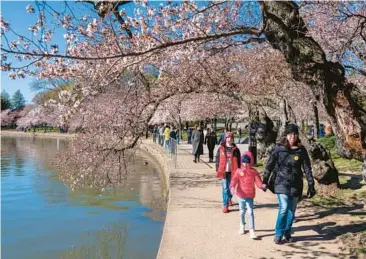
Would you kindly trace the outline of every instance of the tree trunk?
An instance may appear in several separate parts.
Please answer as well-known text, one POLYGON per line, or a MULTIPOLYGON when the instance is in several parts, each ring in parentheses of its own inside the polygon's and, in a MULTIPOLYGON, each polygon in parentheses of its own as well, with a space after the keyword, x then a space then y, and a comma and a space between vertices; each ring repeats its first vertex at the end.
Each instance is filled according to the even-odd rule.
POLYGON ((234 122, 234 118, 230 118, 229 127, 229 131, 232 132, 232 126, 234 122))
POLYGON ((317 140, 319 137, 319 127, 320 127, 318 111, 317 103, 315 100, 312 104, 313 111, 314 129, 314 136, 317 140))
POLYGON ((265 27, 265 36, 272 46, 282 52, 292 69, 293 78, 308 85, 311 89, 315 97, 325 109, 329 117, 334 132, 338 137, 337 145, 338 153, 344 157, 355 158, 362 161, 366 153, 366 110, 351 97, 351 92, 355 85, 346 83, 344 67, 340 64, 327 61, 324 52, 318 43, 311 37, 307 35, 308 30, 299 14, 298 7, 295 3, 282 1, 261 1, 260 4, 262 8, 265 27))
POLYGON ((226 117, 225 119, 225 129, 228 129, 228 125, 229 121, 226 117))
POLYGON ((288 117, 287 104, 285 99, 281 99, 279 105, 280 114, 280 118, 278 128, 277 141, 279 141, 284 132, 286 124, 287 124, 289 119, 288 117))
POLYGON ((180 140, 183 140, 183 133, 182 135, 183 131, 183 124, 181 116, 179 116, 178 119, 178 129, 179 129, 177 138, 180 138, 180 140))
POLYGON ((275 142, 276 142, 277 132, 273 122, 267 115, 263 107, 258 107, 257 120, 257 130, 256 134, 257 146, 257 157, 262 160, 266 158, 270 153, 273 149, 275 142))

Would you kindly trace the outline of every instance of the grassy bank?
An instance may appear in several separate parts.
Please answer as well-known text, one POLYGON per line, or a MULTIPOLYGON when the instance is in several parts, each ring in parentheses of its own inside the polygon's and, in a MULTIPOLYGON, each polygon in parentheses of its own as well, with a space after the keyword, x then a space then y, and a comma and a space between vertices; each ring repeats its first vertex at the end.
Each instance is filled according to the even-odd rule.
POLYGON ((362 167, 362 162, 359 161, 354 159, 349 159, 343 158, 338 155, 336 151, 336 137, 334 136, 330 137, 319 138, 321 139, 317 140, 321 143, 330 151, 332 159, 336 167, 339 171, 340 172, 344 172, 348 171, 353 172, 360 172, 362 167))

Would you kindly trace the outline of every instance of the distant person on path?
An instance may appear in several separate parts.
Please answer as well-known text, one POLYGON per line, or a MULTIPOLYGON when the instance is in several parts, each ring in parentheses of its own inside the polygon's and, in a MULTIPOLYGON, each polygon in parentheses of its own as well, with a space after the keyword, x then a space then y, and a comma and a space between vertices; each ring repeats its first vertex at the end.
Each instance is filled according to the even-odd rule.
POLYGON ((207 130, 207 134, 205 138, 204 144, 207 144, 208 149, 209 153, 209 161, 210 163, 213 162, 214 156, 214 150, 215 146, 217 143, 217 137, 215 133, 216 132, 211 131, 211 130, 209 127, 207 130))
POLYGON ((164 125, 161 125, 160 129, 159 127, 159 143, 163 148, 164 144, 164 125))
POLYGON ((250 238, 257 239, 255 232, 254 217, 254 205, 255 189, 255 185, 259 188, 265 190, 265 186, 262 187, 262 181, 258 171, 253 168, 253 163, 254 159, 251 152, 245 152, 241 160, 241 168, 238 168, 232 178, 230 185, 230 190, 232 195, 236 194, 238 199, 239 204, 240 216, 240 221, 239 234, 243 235, 245 232, 245 213, 247 209, 248 215, 248 220, 249 226, 250 238), (236 187, 236 193, 234 192, 236 187))
POLYGON ((220 145, 217 151, 216 158, 216 166, 217 178, 221 180, 222 185, 223 213, 228 213, 229 211, 228 206, 232 206, 232 195, 229 188, 231 180, 231 175, 235 173, 238 168, 240 168, 240 151, 233 142, 233 134, 230 132, 226 132, 225 142, 220 145))
POLYGON ((204 140, 206 137, 208 132, 208 128, 207 128, 203 129, 204 140))
POLYGON ((172 125, 172 129, 169 134, 170 140, 169 155, 174 155, 176 150, 177 140, 176 128, 173 126, 172 125))
POLYGON ((192 136, 192 130, 193 129, 189 128, 187 130, 187 138, 188 144, 192 144, 191 140, 192 136))
POLYGON ((169 149, 170 145, 170 141, 169 143, 170 137, 170 128, 171 127, 167 126, 166 127, 163 134, 164 134, 164 147, 167 149, 169 149))
POLYGON ((237 131, 238 133, 238 138, 239 136, 238 143, 239 145, 241 140, 242 130, 240 126, 239 126, 237 131))
POLYGON ((308 197, 310 198, 315 195, 314 181, 311 169, 310 160, 306 149, 301 144, 297 125, 293 124, 287 125, 284 133, 280 141, 275 147, 267 162, 263 179, 264 187, 268 187, 269 180, 272 172, 276 167, 276 175, 274 183, 274 191, 277 195, 279 203, 279 210, 275 228, 275 236, 274 240, 275 244, 282 244, 282 237, 288 242, 293 242, 291 234, 292 226, 298 201, 302 195, 303 189, 303 171, 304 169, 308 185, 308 197))
POLYGON ((314 132, 314 126, 311 126, 310 131, 310 136, 313 137, 314 137, 315 133, 314 132))
POLYGON ((225 129, 223 129, 219 139, 218 143, 221 144, 225 142, 225 135, 227 131, 226 127, 225 129))
POLYGON ((319 129, 319 137, 322 138, 325 136, 324 127, 324 125, 322 124, 320 124, 319 129))
POLYGON ((200 161, 200 155, 203 154, 203 148, 204 138, 203 133, 198 125, 197 127, 196 125, 196 131, 195 129, 192 133, 192 154, 194 155, 194 159, 193 162, 196 163, 200 161))
POLYGON ((180 130, 178 127, 176 130, 176 136, 177 144, 180 144, 180 140, 181 136, 180 137, 181 133, 180 135, 180 130))

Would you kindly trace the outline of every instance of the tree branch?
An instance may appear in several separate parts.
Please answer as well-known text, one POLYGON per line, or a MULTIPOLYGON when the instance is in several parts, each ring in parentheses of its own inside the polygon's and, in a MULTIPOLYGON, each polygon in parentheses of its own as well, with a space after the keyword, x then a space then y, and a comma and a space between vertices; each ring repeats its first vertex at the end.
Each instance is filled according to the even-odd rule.
POLYGON ((1 49, 4 53, 13 54, 18 54, 34 56, 38 57, 57 58, 63 58, 79 60, 100 60, 113 59, 127 57, 134 57, 144 55, 148 53, 154 52, 161 49, 167 49, 171 47, 182 45, 193 42, 206 41, 204 40, 218 39, 237 35, 241 35, 246 34, 259 36, 262 32, 255 28, 239 28, 238 30, 227 32, 197 37, 190 38, 171 42, 164 43, 158 46, 149 49, 144 51, 136 52, 125 53, 117 55, 108 56, 102 57, 83 57, 67 55, 56 54, 42 53, 38 53, 19 51, 15 51, 7 49, 1 47, 1 49))

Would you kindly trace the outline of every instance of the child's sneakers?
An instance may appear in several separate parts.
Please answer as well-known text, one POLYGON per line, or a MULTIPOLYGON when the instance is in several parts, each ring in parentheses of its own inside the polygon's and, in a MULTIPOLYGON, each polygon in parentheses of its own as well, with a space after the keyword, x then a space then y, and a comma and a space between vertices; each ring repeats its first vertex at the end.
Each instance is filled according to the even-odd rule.
POLYGON ((244 225, 240 225, 239 229, 239 233, 240 235, 244 235, 245 233, 245 226, 244 225))
POLYGON ((229 206, 233 206, 233 203, 231 199, 229 199, 229 203, 228 204, 229 206))
POLYGON ((228 213, 229 211, 228 207, 223 207, 222 212, 224 213, 228 213))
POLYGON ((257 235, 255 233, 254 229, 251 229, 249 230, 250 234, 250 238, 253 239, 258 239, 257 235))

